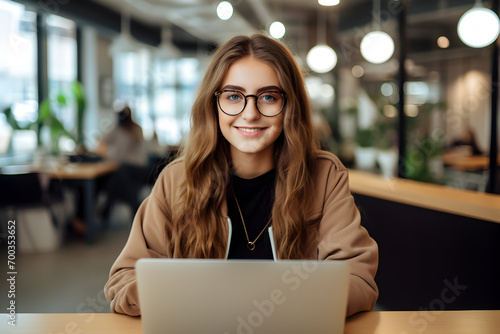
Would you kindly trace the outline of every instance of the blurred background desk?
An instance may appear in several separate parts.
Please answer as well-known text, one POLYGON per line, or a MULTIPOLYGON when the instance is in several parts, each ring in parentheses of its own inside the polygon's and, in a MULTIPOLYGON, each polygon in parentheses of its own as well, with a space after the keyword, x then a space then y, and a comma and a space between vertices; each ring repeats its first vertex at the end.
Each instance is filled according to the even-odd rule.
POLYGON ((107 175, 117 170, 118 164, 111 161, 100 161, 98 162, 87 162, 63 164, 50 167, 45 166, 38 169, 39 172, 48 173, 51 178, 76 187, 82 187, 83 195, 82 199, 84 220, 86 229, 86 242, 91 245, 95 240, 97 227, 95 215, 95 209, 96 183, 98 179, 107 175))
MULTIPOLYGON (((414 333, 439 334, 460 334, 464 333, 487 334, 496 334, 500 325, 500 311, 446 311, 438 312, 366 312, 355 315, 346 320, 344 334, 391 334, 414 333)), ((118 333, 122 334, 126 333, 135 334, 143 333, 141 319, 137 317, 131 317, 124 315, 112 314, 67 313, 63 314, 17 314, 16 327, 10 327, 7 323, 7 315, 2 314, 0 325, 0 332, 5 333, 33 334, 58 333, 118 333)))
MULTIPOLYGON (((443 163, 450 168, 453 169, 465 172, 471 172, 480 170, 484 170, 488 169, 489 165, 489 156, 483 155, 462 155, 451 152, 443 155, 443 163)), ((497 164, 500 165, 500 153, 497 160, 497 164)))
POLYGON ((81 202, 83 218, 85 225, 85 236, 87 244, 91 244, 95 241, 97 228, 95 213, 96 199, 96 183, 98 179, 106 176, 114 172, 118 167, 117 163, 109 161, 94 162, 62 163, 55 162, 50 164, 32 165, 17 165, 3 166, 0 170, 2 176, 3 188, 5 196, 12 196, 14 192, 18 194, 19 199, 6 197, 3 201, 10 201, 12 206, 16 206, 16 201, 22 203, 24 198, 32 197, 33 192, 37 192, 41 202, 45 195, 48 185, 42 185, 39 183, 44 183, 43 179, 31 174, 37 174, 46 176, 53 181, 60 182, 65 186, 80 188, 82 195, 81 202), (26 180, 26 176, 33 176, 30 184, 15 184, 20 177, 26 180))
POLYGON ((34 169, 37 171, 47 173, 54 179, 65 180, 73 179, 74 180, 84 180, 95 179, 104 175, 106 175, 114 171, 118 168, 118 164, 111 161, 101 161, 97 162, 91 162, 71 163, 52 166, 44 166, 34 169))

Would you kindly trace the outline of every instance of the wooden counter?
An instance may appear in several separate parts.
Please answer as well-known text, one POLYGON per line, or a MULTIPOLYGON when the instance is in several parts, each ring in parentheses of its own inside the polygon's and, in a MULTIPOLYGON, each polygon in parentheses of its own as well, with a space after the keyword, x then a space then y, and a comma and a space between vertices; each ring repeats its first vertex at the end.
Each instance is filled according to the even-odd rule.
POLYGON ((350 178, 350 186, 351 192, 363 195, 391 201, 420 207, 488 221, 500 223, 500 195, 490 194, 467 190, 458 189, 444 186, 410 180, 397 178, 386 178, 382 176, 355 170, 349 170, 350 178))

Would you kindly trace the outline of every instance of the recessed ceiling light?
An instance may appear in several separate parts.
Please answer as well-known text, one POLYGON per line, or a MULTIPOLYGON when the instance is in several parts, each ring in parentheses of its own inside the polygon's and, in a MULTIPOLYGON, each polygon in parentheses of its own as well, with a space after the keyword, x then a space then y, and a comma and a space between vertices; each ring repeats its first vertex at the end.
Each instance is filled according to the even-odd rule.
POLYGON ((334 6, 339 4, 340 2, 340 0, 318 0, 318 3, 323 6, 334 6))

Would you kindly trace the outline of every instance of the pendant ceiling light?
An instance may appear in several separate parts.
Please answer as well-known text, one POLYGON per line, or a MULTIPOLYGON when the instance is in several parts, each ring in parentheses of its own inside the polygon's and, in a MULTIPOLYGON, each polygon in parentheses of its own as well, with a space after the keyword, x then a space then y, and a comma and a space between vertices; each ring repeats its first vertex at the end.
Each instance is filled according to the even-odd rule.
POLYGON ((360 50, 364 59, 371 63, 378 64, 384 63, 392 57, 395 48, 393 40, 387 33, 380 31, 380 0, 374 0, 373 4, 374 20, 374 25, 377 30, 371 32, 364 36, 360 45, 360 50))
POLYGON ((160 44, 158 48, 155 53, 155 56, 159 59, 166 60, 171 59, 180 58, 182 55, 181 51, 172 43, 172 31, 170 27, 164 27, 162 30, 162 39, 160 44))
POLYGON ((121 30, 120 34, 111 44, 109 52, 111 56, 116 56, 120 54, 126 53, 137 52, 137 43, 133 39, 130 33, 130 15, 127 11, 121 14, 121 30))
POLYGON ((318 44, 309 51, 306 58, 307 63, 310 69, 318 73, 326 73, 332 70, 336 65, 338 60, 337 55, 333 49, 326 44, 326 33, 327 29, 326 14, 326 10, 320 10, 319 12, 320 14, 318 20, 318 44))
POLYGON ((476 2, 472 9, 463 14, 458 23, 457 29, 460 39, 467 45, 474 48, 480 48, 485 47, 493 43, 498 38, 500 31, 500 21, 497 15, 491 10, 484 7, 480 0, 476 0, 476 2))
MULTIPOLYGON (((280 39, 283 38, 286 32, 286 28, 284 24, 279 20, 275 20, 271 19, 271 17, 267 15, 262 15, 264 20, 267 21, 266 23, 273 21, 269 26, 269 32, 272 37, 276 39, 280 39)), ((277 13, 282 13, 284 9, 280 7, 282 6, 275 5, 272 11, 272 12, 277 13)), ((264 9, 265 5, 262 5, 263 8, 259 11, 262 12, 266 12, 267 10, 268 9, 264 9)), ((258 5, 255 6, 259 7, 258 5)))

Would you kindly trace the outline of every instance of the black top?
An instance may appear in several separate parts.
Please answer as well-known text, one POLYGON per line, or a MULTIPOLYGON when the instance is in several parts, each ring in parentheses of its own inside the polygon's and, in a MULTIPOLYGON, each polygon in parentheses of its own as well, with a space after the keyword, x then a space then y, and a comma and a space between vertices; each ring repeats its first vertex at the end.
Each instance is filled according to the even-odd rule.
POLYGON ((272 225, 272 221, 255 243, 255 249, 250 251, 246 244, 248 243, 238 209, 233 194, 233 190, 238 201, 248 234, 250 241, 254 241, 255 239, 264 228, 271 217, 274 200, 275 184, 275 172, 274 169, 262 175, 252 179, 244 179, 234 175, 232 178, 232 187, 230 186, 227 193, 228 214, 232 223, 232 234, 229 249, 228 259, 273 259, 271 244, 268 229, 272 225))

